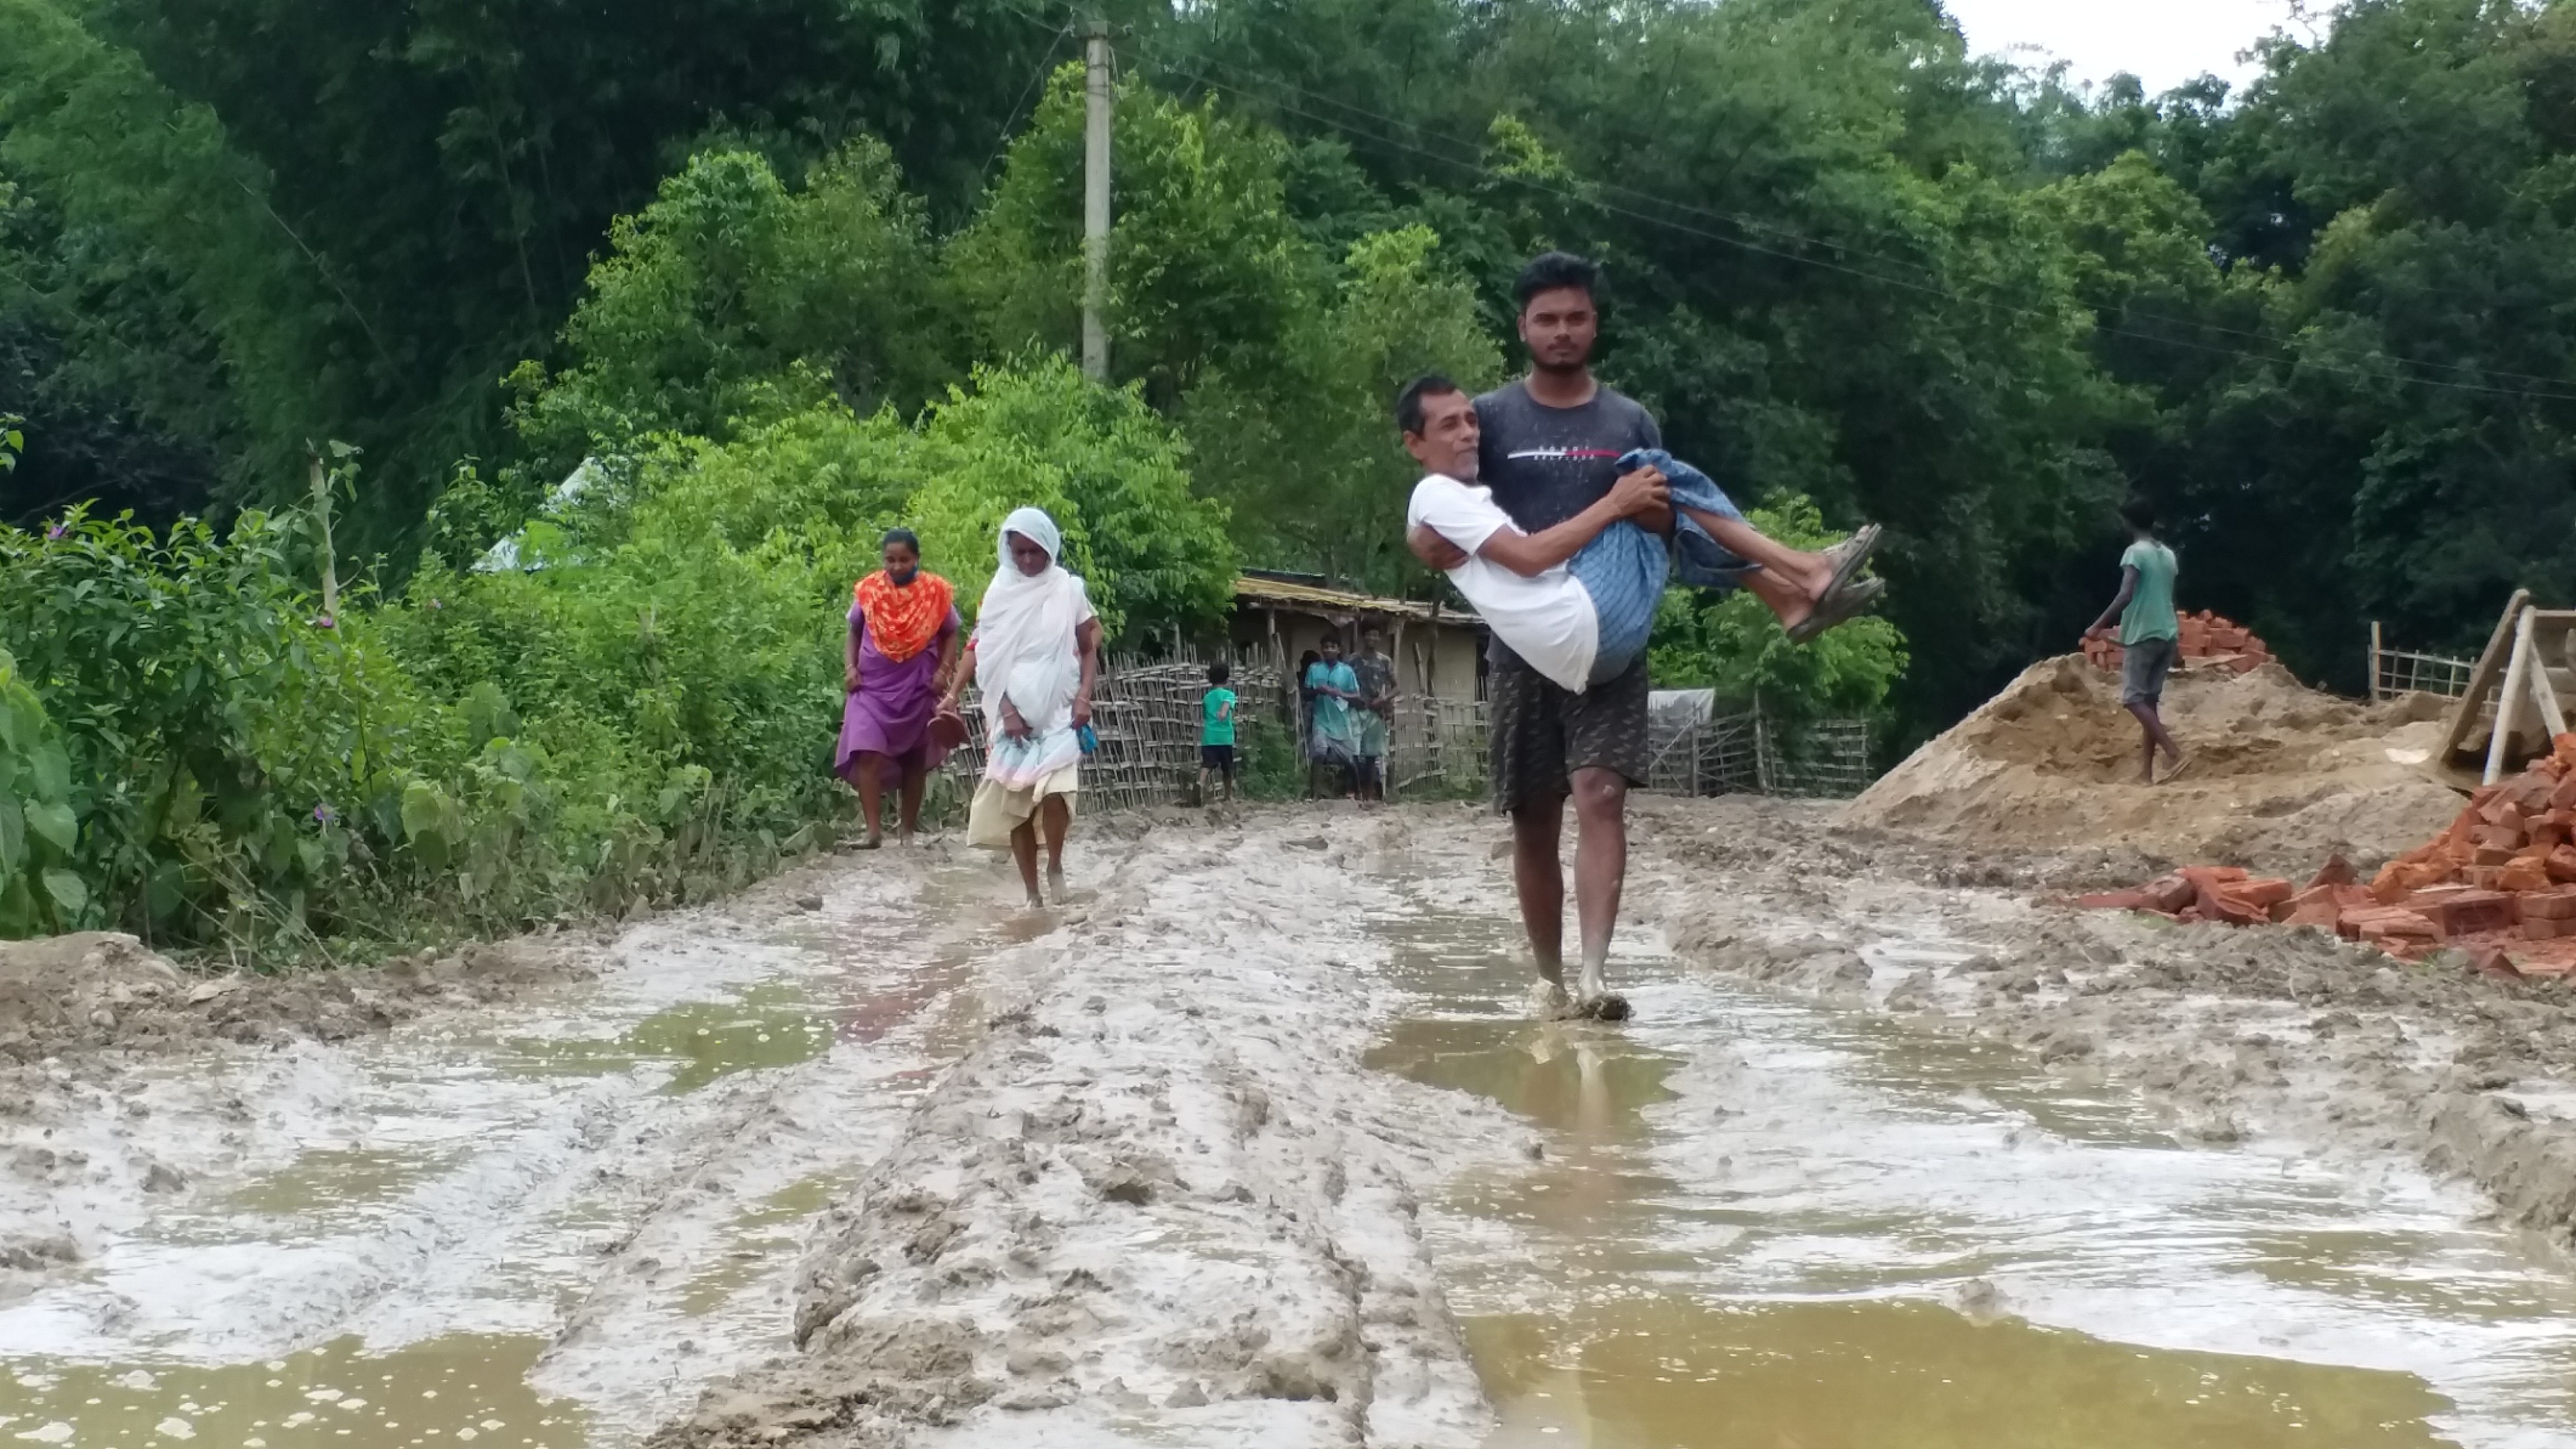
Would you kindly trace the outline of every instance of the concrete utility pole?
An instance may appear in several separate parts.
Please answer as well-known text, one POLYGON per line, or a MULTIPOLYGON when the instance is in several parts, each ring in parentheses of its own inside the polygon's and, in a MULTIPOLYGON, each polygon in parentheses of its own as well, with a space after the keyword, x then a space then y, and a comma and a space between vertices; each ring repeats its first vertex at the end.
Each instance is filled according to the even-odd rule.
POLYGON ((1109 351, 1104 315, 1108 291, 1108 263, 1111 223, 1111 147, 1113 97, 1108 23, 1095 19, 1086 31, 1086 64, 1085 204, 1084 208, 1085 260, 1082 335, 1082 366, 1094 380, 1106 381, 1109 369, 1109 351))

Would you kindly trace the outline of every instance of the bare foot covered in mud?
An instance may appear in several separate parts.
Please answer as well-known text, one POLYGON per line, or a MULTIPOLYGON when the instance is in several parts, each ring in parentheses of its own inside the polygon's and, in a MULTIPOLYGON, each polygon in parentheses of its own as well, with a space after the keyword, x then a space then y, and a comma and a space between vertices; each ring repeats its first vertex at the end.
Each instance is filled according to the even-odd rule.
POLYGON ((1579 1017, 1606 1022, 1622 1022, 1631 1018, 1632 1008, 1625 997, 1612 993, 1586 999, 1576 1007, 1576 1013, 1579 1017))
POLYGON ((1061 866, 1049 868, 1046 875, 1046 897, 1060 907, 1069 903, 1068 889, 1065 875, 1061 866))
POLYGON ((1529 1000, 1529 1011, 1534 1018, 1542 1022, 1574 1019, 1580 1014, 1572 997, 1561 982, 1542 978, 1533 986, 1529 1000))

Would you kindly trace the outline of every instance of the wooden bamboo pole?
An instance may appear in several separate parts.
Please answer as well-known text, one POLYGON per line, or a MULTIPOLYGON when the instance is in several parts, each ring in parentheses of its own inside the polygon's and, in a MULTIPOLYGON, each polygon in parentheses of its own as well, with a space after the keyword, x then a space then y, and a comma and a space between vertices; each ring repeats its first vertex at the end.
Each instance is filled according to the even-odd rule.
POLYGON ((2485 785, 2495 784, 2501 777, 2508 753, 2508 743, 2527 699, 2527 678, 2531 665, 2532 642, 2528 609, 2517 620, 2503 687, 2497 699, 2482 781, 2485 785))

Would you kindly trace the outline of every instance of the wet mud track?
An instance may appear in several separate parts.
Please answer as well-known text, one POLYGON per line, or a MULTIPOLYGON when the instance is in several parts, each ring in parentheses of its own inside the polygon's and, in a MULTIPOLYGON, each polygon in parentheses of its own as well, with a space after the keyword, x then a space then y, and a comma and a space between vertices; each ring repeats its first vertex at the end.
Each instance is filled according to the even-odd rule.
POLYGON ((691 1398, 704 1380, 784 1346, 789 1281, 804 1225, 890 1148, 931 1077, 982 1031, 977 968, 1049 923, 989 910, 996 882, 982 864, 925 862, 905 874, 847 875, 809 911, 776 892, 630 929, 607 953, 597 982, 534 992, 507 1008, 435 1014, 375 1036, 142 1060, 102 1088, 68 1080, 0 1148, 83 1260, 0 1305, 0 1433, 44 1443, 139 1445, 192 1438, 246 1444, 629 1443, 691 1398), (133 1193, 113 1165, 160 1173, 153 1191, 133 1193))
MULTIPOLYGON (((1890 1007, 1967 988, 2028 912, 2027 893, 1872 886, 1866 910, 1821 887, 1747 892, 1712 926, 1696 861, 1646 845, 1616 979, 1638 1008, 1630 1025, 1532 1022, 1493 822, 1476 810, 1418 809, 1370 818, 1325 811, 1082 841, 1074 911, 1015 917, 1010 882, 983 860, 862 858, 834 868, 815 911, 778 890, 627 931, 596 981, 343 1043, 168 1059, 109 1087, 72 1081, 0 1149, 53 1155, 12 1189, 78 1230, 82 1258, 0 1302, 0 1444, 421 1449, 425 1446, 1118 1445, 2060 1446, 2576 1445, 2576 1282, 2554 1250, 2395 1139, 2165 1085, 2162 1076, 1890 1007), (1756 924, 1801 947, 1752 951, 1756 924)), ((2536 1075, 2517 1087, 2541 1114, 2554 1099, 2536 1075)))

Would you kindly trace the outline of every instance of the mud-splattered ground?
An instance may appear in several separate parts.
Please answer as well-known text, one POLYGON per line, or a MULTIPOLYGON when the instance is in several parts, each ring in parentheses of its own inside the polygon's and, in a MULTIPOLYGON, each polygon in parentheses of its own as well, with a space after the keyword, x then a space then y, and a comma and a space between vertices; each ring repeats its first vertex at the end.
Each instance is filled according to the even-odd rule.
POLYGON ((2565 1097, 2576 1080, 2576 991, 2562 980, 2502 981, 2441 964, 2414 967, 2316 929, 2177 925, 2139 914, 2072 910, 2049 900, 2127 868, 2114 855, 2030 856, 2013 866, 1962 859, 1946 849, 1822 832, 1820 816, 1788 806, 1715 803, 1682 810, 1649 802, 1639 826, 1652 842, 1638 885, 1646 915, 1660 922, 1675 949, 1695 963, 1897 1015, 1919 1029, 2004 1043, 2067 1075, 2136 1084, 2182 1140, 2226 1145, 2262 1136, 2312 1143, 2317 1151, 2405 1154, 2465 1177, 2493 1198, 2495 1216, 2564 1250, 2576 1249, 2576 1128, 2565 1097), (1963 873, 2011 877, 2028 889, 2004 895, 1950 888, 1963 873), (1909 963, 1906 949, 1951 942, 1960 959, 1909 963))
POLYGON ((0 967, 0 1051, 18 1060, 0 1116, 0 1436, 75 1449, 201 1439, 251 1449, 844 1445, 1780 1445, 2565 1445, 2576 1410, 2576 1049, 2565 992, 2400 966, 2298 933, 2167 927, 2045 904, 2048 895, 2142 874, 2136 852, 1968 852, 1830 828, 1827 810, 1775 803, 1640 801, 1621 977, 1640 1010, 1628 1027, 1530 1021, 1496 822, 1472 807, 1260 812, 1241 822, 1084 822, 1069 909, 1023 916, 1003 869, 944 847, 837 859, 718 907, 368 978, 206 988, 110 940, 58 944, 41 969, 0 967))

